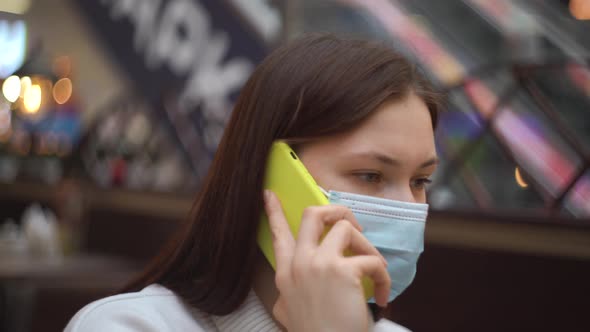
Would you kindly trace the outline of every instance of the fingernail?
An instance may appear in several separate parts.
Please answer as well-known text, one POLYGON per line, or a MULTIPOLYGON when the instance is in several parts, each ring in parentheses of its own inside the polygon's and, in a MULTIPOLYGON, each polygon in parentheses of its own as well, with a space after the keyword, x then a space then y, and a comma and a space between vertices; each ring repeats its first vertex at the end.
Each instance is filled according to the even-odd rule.
POLYGON ((386 259, 382 256, 381 257, 381 258, 385 266, 388 266, 388 263, 386 259))

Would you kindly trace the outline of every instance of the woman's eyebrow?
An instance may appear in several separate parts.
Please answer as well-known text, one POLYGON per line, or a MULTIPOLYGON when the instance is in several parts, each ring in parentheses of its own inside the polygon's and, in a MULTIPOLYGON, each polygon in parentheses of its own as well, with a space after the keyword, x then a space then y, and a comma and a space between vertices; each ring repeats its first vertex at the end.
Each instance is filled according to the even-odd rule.
MULTIPOLYGON (((383 164, 390 166, 397 166, 401 165, 401 161, 381 153, 373 151, 369 151, 365 152, 360 152, 351 154, 350 157, 357 158, 366 158, 375 160, 383 164)), ((435 156, 420 164, 419 168, 425 168, 433 165, 437 165, 439 162, 439 158, 435 156)))
POLYGON ((430 166, 437 165, 439 162, 439 158, 435 156, 421 164, 419 168, 425 168, 430 166))
POLYGON ((367 151, 365 152, 356 152, 351 154, 350 157, 355 158, 371 159, 379 162, 389 166, 398 166, 402 163, 400 161, 378 152, 372 151, 367 151))

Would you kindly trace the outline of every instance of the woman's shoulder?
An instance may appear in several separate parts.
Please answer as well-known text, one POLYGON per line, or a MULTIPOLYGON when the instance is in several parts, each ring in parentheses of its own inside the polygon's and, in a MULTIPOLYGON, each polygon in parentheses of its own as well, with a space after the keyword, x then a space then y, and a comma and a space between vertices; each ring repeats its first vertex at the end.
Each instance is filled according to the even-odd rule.
POLYGON ((181 299, 170 290, 160 285, 153 284, 138 292, 115 295, 98 300, 87 305, 78 312, 70 321, 64 331, 69 332, 76 332, 111 331, 115 332, 140 331, 180 331, 184 330, 203 331, 209 330, 206 317, 183 303, 181 299))

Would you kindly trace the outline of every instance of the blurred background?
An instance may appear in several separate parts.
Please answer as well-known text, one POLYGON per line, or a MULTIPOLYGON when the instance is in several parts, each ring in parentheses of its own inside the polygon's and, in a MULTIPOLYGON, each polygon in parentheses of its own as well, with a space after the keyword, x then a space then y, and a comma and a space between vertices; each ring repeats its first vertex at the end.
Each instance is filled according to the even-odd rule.
POLYGON ((413 0, 93 0, 4 0, 0 1, 0 325, 0 331, 59 331, 83 305, 116 291, 153 256, 184 219, 211 160, 240 88, 258 62, 277 45, 307 31, 330 31, 353 36, 382 40, 411 57, 449 98, 437 132, 437 149, 442 162, 428 193, 431 206, 424 251, 413 286, 389 307, 387 316, 415 331, 590 331, 590 83, 590 3, 585 0, 413 0))

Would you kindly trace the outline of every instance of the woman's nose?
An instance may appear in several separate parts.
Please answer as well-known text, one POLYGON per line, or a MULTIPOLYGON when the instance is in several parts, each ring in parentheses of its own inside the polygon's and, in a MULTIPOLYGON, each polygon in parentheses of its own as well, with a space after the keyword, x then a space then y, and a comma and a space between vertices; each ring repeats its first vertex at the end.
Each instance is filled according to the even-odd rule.
POLYGON ((407 185, 401 185, 393 186, 384 192, 383 198, 400 201, 407 202, 416 203, 416 199, 410 186, 406 184, 407 185))

